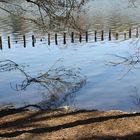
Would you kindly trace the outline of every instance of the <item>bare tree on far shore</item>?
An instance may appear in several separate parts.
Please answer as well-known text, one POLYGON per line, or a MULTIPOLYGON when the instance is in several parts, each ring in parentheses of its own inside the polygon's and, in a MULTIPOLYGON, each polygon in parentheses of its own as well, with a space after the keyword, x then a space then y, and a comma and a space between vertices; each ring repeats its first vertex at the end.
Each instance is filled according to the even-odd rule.
POLYGON ((19 15, 19 11, 21 16, 27 20, 29 20, 43 27, 47 27, 48 26, 47 22, 49 21, 49 23, 53 29, 56 26, 62 26, 69 27, 77 29, 80 29, 79 19, 78 21, 77 19, 83 7, 83 5, 89 0, 22 0, 24 1, 16 0, 10 0, 12 1, 4 0, 0 0, 1 5, 0 8, 1 9, 11 14, 18 15, 19 15), (28 16, 23 16, 26 15, 28 16), (21 14, 22 13, 24 14, 21 14))

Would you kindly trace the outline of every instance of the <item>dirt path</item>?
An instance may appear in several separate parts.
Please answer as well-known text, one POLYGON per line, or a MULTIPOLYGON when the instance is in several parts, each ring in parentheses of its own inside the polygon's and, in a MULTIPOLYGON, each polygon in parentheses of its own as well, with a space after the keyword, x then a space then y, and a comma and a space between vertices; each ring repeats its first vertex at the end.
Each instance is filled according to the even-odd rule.
POLYGON ((10 109, 6 110, 0 110, 0 139, 5 140, 11 139, 24 140, 81 140, 92 139, 90 140, 109 139, 130 139, 134 140, 136 139, 140 140, 140 113, 134 114, 130 114, 125 112, 117 111, 110 111, 106 112, 98 111, 88 111, 84 110, 76 111, 65 110, 45 111, 37 111, 22 109, 10 109))

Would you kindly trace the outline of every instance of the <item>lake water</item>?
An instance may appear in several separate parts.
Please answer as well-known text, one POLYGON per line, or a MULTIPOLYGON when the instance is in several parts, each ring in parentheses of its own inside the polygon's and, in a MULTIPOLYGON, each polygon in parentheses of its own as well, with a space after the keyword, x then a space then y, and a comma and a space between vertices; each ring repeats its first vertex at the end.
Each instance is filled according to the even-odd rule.
MULTIPOLYGON (((135 34, 135 28, 140 25, 140 14, 137 13, 140 9, 139 2, 136 7, 127 2, 127 0, 114 1, 106 0, 96 0, 86 5, 85 11, 85 15, 82 15, 82 22, 90 27, 91 35, 88 43, 83 42, 79 44, 78 39, 75 43, 71 43, 69 38, 66 45, 63 44, 62 36, 60 34, 58 41, 58 45, 55 45, 54 39, 49 47, 47 44, 47 34, 38 29, 36 26, 26 21, 8 15, 1 11, 0 24, 0 34, 3 40, 3 49, 0 53, 0 59, 3 60, 8 59, 26 67, 24 69, 29 75, 35 76, 39 73, 46 72, 57 60, 61 59, 61 61, 57 63, 55 67, 63 66, 71 69, 80 68, 81 75, 86 78, 86 84, 81 88, 70 96, 64 104, 72 107, 90 109, 98 109, 102 110, 117 109, 128 111, 135 111, 132 96, 139 94, 139 89, 140 81, 139 77, 140 73, 139 69, 132 69, 129 73, 128 71, 130 67, 126 65, 122 65, 114 67, 107 65, 110 62, 118 62, 123 60, 116 58, 115 55, 125 56, 126 57, 135 54, 138 50, 139 42, 136 38, 124 41, 121 37, 118 41, 113 40, 109 42, 106 40, 102 42, 94 42, 92 30, 98 29, 101 30, 103 29, 107 31, 110 27, 116 32, 128 31, 130 26, 133 30, 133 37, 135 34), (31 35, 34 34, 37 38, 34 49, 32 45, 31 35), (7 38, 9 34, 11 38, 11 49, 8 49, 7 38), (23 47, 23 35, 26 34, 26 48, 23 47), (40 39, 44 39, 41 42, 40 39)), ((14 71, 2 72, 0 74, 0 105, 13 104, 17 106, 22 106, 28 104, 32 104, 40 102, 44 97, 45 90, 40 88, 37 84, 29 86, 25 91, 17 91, 12 89, 10 85, 14 86, 25 78, 20 72, 12 70, 14 71)))

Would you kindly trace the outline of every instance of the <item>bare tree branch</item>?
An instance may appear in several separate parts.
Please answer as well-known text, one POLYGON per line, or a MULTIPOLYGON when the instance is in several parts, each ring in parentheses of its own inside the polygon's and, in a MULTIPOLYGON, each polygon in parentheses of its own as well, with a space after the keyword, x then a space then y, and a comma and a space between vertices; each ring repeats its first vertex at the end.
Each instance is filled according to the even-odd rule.
MULTIPOLYGON (((17 15, 16 14, 15 10, 18 9, 29 14, 29 13, 35 15, 32 19, 36 23, 42 24, 42 27, 45 26, 47 20, 48 23, 48 19, 49 19, 51 25, 57 26, 57 25, 70 27, 71 28, 80 29, 80 26, 78 22, 76 22, 76 16, 75 16, 85 3, 89 1, 87 0, 25 0, 21 3, 19 4, 13 2, 15 1, 8 2, 10 1, 3 1, 1 0, 0 2, 4 4, 3 5, 6 7, 0 6, 0 10, 1 9, 9 13, 13 14, 17 15), (21 4, 25 2, 27 2, 28 7, 24 8, 25 7, 21 4), (38 16, 41 20, 39 22, 39 19, 34 17, 38 16), (37 15, 37 11, 34 10, 37 8, 38 8, 38 13, 37 15), (14 7, 12 11, 11 6, 13 6, 14 7)), ((27 18, 25 17, 23 16, 23 18, 27 18)))
MULTIPOLYGON (((52 66, 47 72, 38 74, 37 76, 32 76, 26 73, 23 67, 11 60, 4 60, 0 61, 0 72, 10 71, 14 70, 18 70, 26 78, 20 83, 16 84, 15 88, 14 89, 18 91, 22 90, 26 90, 29 86, 33 84, 37 84, 41 86, 44 90, 45 89, 46 100, 48 101, 48 100, 50 101, 44 104, 47 105, 47 109, 49 107, 51 103, 55 104, 56 101, 59 105, 60 103, 60 102, 58 103, 59 98, 63 95, 63 100, 72 93, 77 91, 78 90, 85 84, 86 80, 86 78, 80 74, 80 73, 79 69, 68 69, 64 67, 61 67, 55 68, 55 65, 59 60, 53 65, 52 66)), ((13 88, 12 84, 11 87, 13 88)), ((43 106, 43 103, 42 104, 43 106)))

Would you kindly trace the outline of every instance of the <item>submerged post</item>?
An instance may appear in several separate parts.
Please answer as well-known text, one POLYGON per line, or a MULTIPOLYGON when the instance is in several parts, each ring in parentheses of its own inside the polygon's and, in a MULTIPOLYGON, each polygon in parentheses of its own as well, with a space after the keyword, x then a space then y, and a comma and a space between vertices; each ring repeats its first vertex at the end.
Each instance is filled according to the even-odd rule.
POLYGON ((138 38, 139 34, 138 27, 136 29, 136 38, 138 38))
POLYGON ((8 46, 9 50, 11 47, 10 40, 10 36, 8 36, 8 46))
POLYGON ((80 32, 79 37, 79 41, 81 44, 82 40, 82 36, 80 32))
POLYGON ((129 38, 131 38, 131 28, 129 28, 129 38))
POLYGON ((118 40, 118 36, 119 36, 117 31, 116 34, 116 40, 118 40))
POLYGON ((101 41, 105 40, 104 39, 104 31, 102 29, 101 34, 101 41))
POLYGON ((66 33, 64 33, 63 36, 63 44, 66 44, 66 33))
POLYGON ((74 43, 74 32, 72 32, 71 35, 71 43, 74 43))
POLYGON ((0 35, 0 48, 2 51, 2 37, 0 35))
POLYGON ((88 42, 88 31, 86 31, 86 42, 88 42))
POLYGON ((50 45, 50 34, 48 32, 48 45, 50 45))
POLYGON ((55 44, 58 45, 57 36, 57 32, 55 35, 55 44))
POLYGON ((23 36, 24 48, 26 48, 26 39, 24 34, 23 36))
POLYGON ((95 42, 97 42, 97 31, 95 29, 94 36, 95 42))
POLYGON ((109 41, 111 41, 111 29, 109 29, 109 41))
POLYGON ((124 40, 126 40, 126 32, 124 32, 124 40))
POLYGON ((33 34, 32 37, 32 46, 35 47, 35 38, 33 34))

